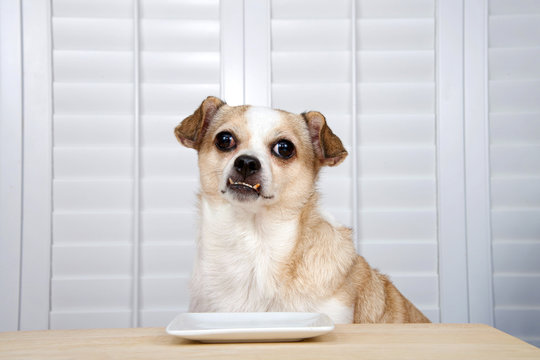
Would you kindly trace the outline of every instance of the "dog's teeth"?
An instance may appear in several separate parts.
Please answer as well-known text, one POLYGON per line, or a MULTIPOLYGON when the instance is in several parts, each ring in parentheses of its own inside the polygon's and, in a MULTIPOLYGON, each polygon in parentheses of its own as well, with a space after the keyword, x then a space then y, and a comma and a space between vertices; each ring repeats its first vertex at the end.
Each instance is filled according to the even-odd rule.
POLYGON ((257 191, 258 192, 261 185, 258 183, 254 185, 249 184, 244 182, 238 181, 236 182, 231 179, 233 178, 229 178, 228 181, 230 185, 240 185, 248 187, 253 189, 257 191))

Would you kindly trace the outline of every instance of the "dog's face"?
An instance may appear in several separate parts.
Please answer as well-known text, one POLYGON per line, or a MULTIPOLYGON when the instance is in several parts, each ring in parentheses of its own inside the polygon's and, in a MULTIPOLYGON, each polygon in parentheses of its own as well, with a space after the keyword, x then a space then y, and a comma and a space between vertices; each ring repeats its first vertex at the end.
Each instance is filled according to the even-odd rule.
POLYGON ((208 97, 194 113, 182 121, 175 129, 175 135, 182 144, 198 151, 202 195, 220 201, 224 201, 255 210, 262 206, 269 206, 278 202, 284 207, 301 205, 312 193, 315 180, 321 166, 325 165, 334 166, 343 161, 347 154, 340 140, 326 124, 324 116, 317 112, 294 114, 279 110, 248 106, 231 107, 215 97, 208 97))

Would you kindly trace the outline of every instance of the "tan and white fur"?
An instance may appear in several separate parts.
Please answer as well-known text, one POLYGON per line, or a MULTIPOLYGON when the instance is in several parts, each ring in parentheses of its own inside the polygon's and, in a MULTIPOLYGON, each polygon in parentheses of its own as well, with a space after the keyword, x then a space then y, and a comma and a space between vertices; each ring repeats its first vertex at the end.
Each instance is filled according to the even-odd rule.
POLYGON ((321 166, 336 166, 348 156, 341 141, 329 128, 323 115, 314 111, 301 114, 294 114, 280 110, 249 106, 230 106, 216 97, 208 97, 193 114, 182 121, 175 129, 176 138, 184 145, 197 150, 201 187, 199 196, 200 222, 197 254, 192 278, 190 312, 235 312, 300 311, 325 313, 337 323, 392 322, 430 322, 427 318, 396 289, 387 277, 370 267, 364 259, 355 252, 350 229, 336 224, 320 211, 315 186, 321 166))

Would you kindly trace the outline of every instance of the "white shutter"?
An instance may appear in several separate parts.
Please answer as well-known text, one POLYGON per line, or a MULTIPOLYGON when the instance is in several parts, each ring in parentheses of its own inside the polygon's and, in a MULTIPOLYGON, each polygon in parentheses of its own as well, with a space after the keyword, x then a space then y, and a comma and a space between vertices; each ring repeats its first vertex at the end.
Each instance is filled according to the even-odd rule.
POLYGON ((141 79, 142 83, 141 104, 142 125, 141 208, 142 212, 141 317, 141 326, 163 326, 180 311, 186 311, 189 303, 188 282, 195 254, 198 176, 196 151, 179 146, 173 133, 174 127, 184 118, 191 114, 207 95, 220 96, 220 43, 219 0, 189 1, 185 0, 169 1, 144 0, 141 4, 142 31, 141 48, 141 79))
MULTIPOLYGON (((164 326, 176 312, 188 309, 187 281, 193 260, 196 231, 196 195, 198 183, 195 153, 178 145, 172 132, 179 121, 194 110, 206 95, 226 94, 232 102, 250 98, 263 103, 271 89, 272 106, 292 111, 320 110, 351 153, 347 161, 338 167, 325 169, 320 182, 323 206, 342 222, 355 227, 359 251, 379 270, 390 274, 399 289, 435 321, 439 320, 439 300, 444 311, 453 306, 445 293, 439 298, 437 235, 435 131, 435 41, 443 49, 464 47, 464 77, 451 84, 465 95, 465 142, 470 146, 470 126, 477 118, 467 111, 471 99, 483 100, 477 69, 469 63, 471 42, 434 36, 435 0, 271 0, 271 88, 253 92, 253 88, 267 82, 267 63, 252 42, 266 36, 266 1, 258 5, 237 0, 56 0, 36 7, 33 1, 22 1, 23 80, 6 77, 8 88, 24 87, 24 143, 22 198, 9 201, 22 206, 21 273, 9 272, 12 283, 18 279, 21 298, 3 312, 18 311, 20 329, 46 328, 50 316, 50 328, 164 326), (49 122, 49 88, 54 98, 53 127, 49 122), (49 193, 51 149, 53 164, 52 208, 49 193), (467 78, 475 72, 476 91, 467 86, 467 78), (52 55, 53 84, 49 83, 48 55, 52 55), (49 23, 52 27, 52 50, 49 46, 49 23), (49 254, 49 235, 54 240, 49 254), (52 272, 49 285, 49 260, 52 272)), ((486 0, 489 4, 489 94, 491 209, 495 326, 540 346, 540 245, 540 164, 540 65, 540 4, 532 0, 486 0)), ((471 264, 480 257, 475 232, 467 232, 469 269, 446 267, 444 271, 468 272, 469 285, 482 281, 471 264)), ((438 11, 447 26, 463 17, 470 24, 483 8, 456 4, 453 15, 438 11)), ((20 155, 15 141, 2 143, 3 159, 20 155)), ((464 163, 472 159, 467 173, 478 159, 478 149, 466 145, 464 163)), ((455 213, 472 220, 480 206, 467 206, 455 213)), ((478 307, 492 294, 477 299, 471 289, 468 298, 478 307)), ((16 248, 0 241, 1 250, 17 254, 16 248)), ((462 151, 458 142, 446 151, 462 151)), ((447 72, 437 86, 447 86, 447 72)), ((480 140, 482 123, 474 122, 480 140)), ((467 187, 466 201, 470 200, 473 187, 467 187)), ((483 55, 474 51, 477 66, 483 55)))
POLYGON ((54 138, 53 233, 51 298, 51 328, 87 327, 115 327, 165 325, 175 313, 188 309, 187 282, 194 254, 197 177, 195 153, 178 145, 172 131, 180 120, 191 113, 207 95, 220 95, 219 0, 193 1, 159 1, 141 0, 136 13, 133 0, 110 1, 54 0, 53 4, 54 138))
POLYGON ((435 145, 435 80, 434 76, 435 56, 435 1, 427 0, 392 1, 361 0, 356 2, 357 36, 357 99, 359 191, 359 232, 360 250, 372 265, 390 274, 399 289, 431 319, 437 322, 439 318, 437 240, 435 145))
POLYGON ((499 328, 534 344, 540 346, 540 244, 540 41, 540 3, 531 1, 509 1, 491 0, 489 21, 489 107, 491 142, 491 180, 493 251, 495 325, 499 328))
POLYGON ((107 6, 106 2, 70 1, 55 0, 52 5, 53 50, 54 148, 52 277, 51 282, 51 328, 131 326, 131 268, 132 238, 133 148, 132 141, 134 132, 133 119, 134 106, 132 77, 133 73, 133 29, 131 1, 115 2, 107 6))
POLYGON ((371 264, 391 276, 398 288, 436 322, 439 317, 438 284, 435 158, 434 14, 435 1, 429 0, 360 0, 353 4, 348 0, 289 1, 272 0, 272 106, 292 111, 319 110, 326 116, 331 127, 342 139, 350 154, 345 163, 336 168, 325 169, 319 182, 324 206, 346 225, 356 224, 359 249, 371 264), (356 41, 354 58, 351 50, 354 29, 356 41), (351 15, 352 4, 356 9, 355 27, 351 15), (352 62, 355 57, 357 66, 352 72, 352 62), (357 195, 352 187, 358 183, 357 195), (356 172, 352 163, 355 159, 357 164, 356 172), (352 218, 356 212, 359 219, 352 218))

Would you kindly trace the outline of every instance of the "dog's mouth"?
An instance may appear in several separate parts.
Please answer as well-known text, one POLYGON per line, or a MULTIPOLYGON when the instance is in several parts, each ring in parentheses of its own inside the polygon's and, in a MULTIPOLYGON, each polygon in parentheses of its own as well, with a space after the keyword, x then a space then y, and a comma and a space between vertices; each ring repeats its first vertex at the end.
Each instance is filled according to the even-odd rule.
POLYGON ((229 178, 228 181, 229 182, 228 186, 236 190, 243 191, 249 191, 253 192, 257 194, 257 196, 260 194, 261 184, 259 183, 254 184, 254 185, 239 181, 235 181, 234 182, 232 178, 229 178))
MULTIPOLYGON (((268 200, 275 197, 272 195, 267 195, 262 192, 263 186, 259 182, 252 184, 246 182, 246 180, 242 181, 238 180, 234 180, 230 177, 227 182, 227 188, 229 192, 233 195, 236 200, 241 201, 252 201, 257 199, 261 197, 268 200)), ((225 190, 220 191, 225 194, 227 191, 225 190)))

